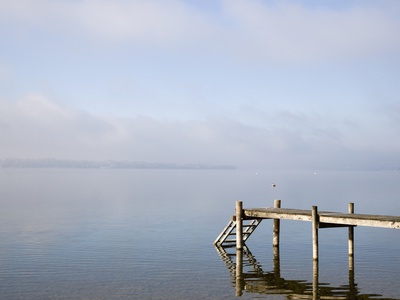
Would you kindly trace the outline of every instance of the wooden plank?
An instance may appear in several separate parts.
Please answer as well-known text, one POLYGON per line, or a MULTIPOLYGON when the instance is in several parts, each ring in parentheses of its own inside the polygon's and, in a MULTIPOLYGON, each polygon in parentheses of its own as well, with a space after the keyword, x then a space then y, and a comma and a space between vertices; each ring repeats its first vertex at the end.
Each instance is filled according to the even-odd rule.
MULTIPOLYGON (((319 214, 320 222, 324 223, 359 226, 365 226, 389 228, 400 229, 400 216, 375 215, 367 214, 360 214, 333 212, 327 212, 321 211, 319 214)), ((285 219, 290 220, 311 221, 311 210, 304 210, 281 208, 252 208, 248 209, 244 209, 244 213, 245 217, 265 218, 266 219, 285 219)))
POLYGON ((366 226, 376 227, 389 228, 400 229, 400 217, 398 216, 373 215, 367 214, 352 214, 344 213, 326 214, 320 213, 320 220, 321 222, 337 224, 349 225, 366 226))
POLYGON ((251 217, 271 219, 285 219, 292 220, 311 221, 311 210, 286 209, 278 208, 253 208, 251 209, 244 209, 244 213, 246 217, 251 217))

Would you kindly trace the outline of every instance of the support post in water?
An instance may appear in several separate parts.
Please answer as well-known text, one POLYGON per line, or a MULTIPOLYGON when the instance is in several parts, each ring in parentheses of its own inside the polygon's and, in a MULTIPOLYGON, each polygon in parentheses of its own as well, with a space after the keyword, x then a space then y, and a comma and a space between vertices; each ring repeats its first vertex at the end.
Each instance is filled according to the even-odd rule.
POLYGON ((243 210, 242 201, 236 201, 236 249, 243 249, 243 210))
MULTIPOLYGON (((353 256, 354 254, 354 226, 349 226, 348 229, 348 252, 349 256, 353 256)), ((351 214, 355 213, 354 212, 354 203, 349 203, 348 206, 348 212, 351 214)))
POLYGON ((313 258, 314 260, 318 260, 318 231, 319 223, 318 210, 317 206, 312 206, 312 232, 313 252, 313 258))
POLYGON ((313 260, 313 282, 312 287, 313 295, 312 299, 315 300, 316 300, 320 299, 319 294, 319 264, 318 260, 313 260))
MULTIPOLYGON (((273 222, 273 244, 274 250, 275 252, 275 247, 279 247, 280 239, 280 219, 274 219, 273 222)), ((281 200, 274 200, 274 208, 280 208, 281 206, 281 200)))
POLYGON ((244 286, 243 273, 243 249, 237 249, 236 252, 236 295, 237 297, 241 297, 243 293, 244 286))

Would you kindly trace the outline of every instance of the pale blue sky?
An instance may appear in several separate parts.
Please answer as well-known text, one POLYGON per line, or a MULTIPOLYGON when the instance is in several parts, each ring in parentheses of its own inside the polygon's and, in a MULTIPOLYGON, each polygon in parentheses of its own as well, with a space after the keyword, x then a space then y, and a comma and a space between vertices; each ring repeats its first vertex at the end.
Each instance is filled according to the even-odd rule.
POLYGON ((366 167, 379 164, 394 164, 400 161, 400 4, 397 0, 371 1, 328 1, 209 0, 205 1, 119 0, 20 0, 10 1, 0 0, 0 135, 0 157, 142 160, 152 162, 200 163, 228 163, 243 166, 286 168, 366 167))

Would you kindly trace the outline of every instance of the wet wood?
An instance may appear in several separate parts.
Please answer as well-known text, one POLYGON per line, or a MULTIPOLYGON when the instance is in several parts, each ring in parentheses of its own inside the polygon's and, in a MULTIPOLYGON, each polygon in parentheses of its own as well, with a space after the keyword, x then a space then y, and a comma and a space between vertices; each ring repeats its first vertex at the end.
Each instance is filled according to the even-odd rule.
POLYGON ((236 201, 236 214, 214 243, 214 245, 221 245, 225 242, 227 246, 234 246, 235 241, 237 250, 243 249, 245 242, 261 221, 263 219, 273 219, 274 223, 273 228, 273 241, 274 257, 279 257, 280 223, 281 219, 312 222, 312 238, 313 260, 318 260, 318 232, 320 228, 343 227, 348 227, 348 250, 349 258, 353 258, 354 254, 354 226, 365 226, 400 229, 400 216, 379 215, 367 214, 354 214, 354 203, 349 203, 348 209, 348 213, 319 211, 317 206, 313 206, 311 210, 307 210, 280 208, 281 200, 275 200, 274 208, 253 208, 243 209, 243 205, 242 201, 236 201), (236 235, 236 239, 225 240, 231 233, 235 226, 236 231, 232 234, 236 235), (242 223, 251 221, 248 225, 242 223))

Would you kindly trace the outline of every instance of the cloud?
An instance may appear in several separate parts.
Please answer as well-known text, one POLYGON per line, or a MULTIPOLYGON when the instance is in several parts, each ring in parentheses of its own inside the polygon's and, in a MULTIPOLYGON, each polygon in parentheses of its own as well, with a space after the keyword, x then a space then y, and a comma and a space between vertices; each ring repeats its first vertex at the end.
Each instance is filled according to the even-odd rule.
POLYGON ((383 10, 361 7, 351 7, 345 10, 331 10, 324 8, 311 8, 283 1, 271 6, 265 5, 263 1, 256 0, 252 1, 234 0, 224 2, 225 10, 235 24, 235 28, 239 33, 241 43, 237 45, 239 50, 245 53, 255 53, 260 57, 267 59, 276 59, 281 60, 288 59, 292 61, 301 60, 312 60, 317 59, 354 57, 392 51, 398 51, 400 44, 396 38, 400 28, 400 24, 398 20, 389 17, 383 10))
POLYGON ((156 1, 152 0, 140 1, 92 1, 84 1, 81 6, 76 10, 76 16, 81 26, 90 32, 102 38, 109 39, 113 41, 133 41, 134 44, 145 43, 160 45, 167 47, 176 44, 189 43, 193 40, 199 38, 204 38, 204 34, 209 30, 206 16, 200 14, 188 6, 182 1, 156 1))
POLYGON ((365 100, 371 87, 396 99, 400 24, 397 12, 382 4, 374 7, 359 1, 357 5, 347 4, 339 9, 320 4, 314 6, 305 1, 224 0, 207 2, 212 8, 196 1, 126 0, 26 0, 0 1, 0 33, 5 42, 0 63, 0 82, 3 97, 0 101, 0 155, 4 157, 38 157, 85 159, 124 159, 155 162, 201 163, 226 163, 244 166, 292 167, 345 165, 361 158, 367 163, 385 155, 394 157, 400 149, 398 142, 398 105, 384 106, 380 101, 375 112, 365 100), (28 94, 15 101, 9 101, 28 91, 43 89, 73 105, 93 111, 112 111, 134 117, 126 118, 103 115, 73 108, 43 94, 28 94), (316 66, 321 60, 329 64, 316 66), (390 62, 389 69, 383 62, 390 62))
POLYGON ((21 26, 31 32, 32 26, 45 31, 56 31, 62 35, 71 35, 100 42, 121 45, 131 45, 144 47, 155 46, 163 48, 181 48, 213 53, 247 61, 281 62, 306 61, 329 59, 339 60, 400 51, 400 42, 397 37, 400 29, 400 21, 384 8, 356 6, 349 6, 341 10, 324 7, 312 7, 286 1, 280 1, 273 3, 257 0, 220 0, 213 15, 182 0, 165 1, 155 0, 138 0, 134 1, 118 0, 53 1, 47 0, 17 0, 15 1, 0 1, 0 16, 4 24, 21 26))
POLYGON ((1 152, 3 157, 66 157, 77 158, 81 156, 89 157, 91 152, 96 154, 96 147, 101 147, 105 145, 112 145, 119 136, 123 134, 117 126, 103 118, 95 117, 90 114, 68 108, 49 99, 43 95, 31 94, 18 101, 14 102, 6 100, 0 100, 2 110, 0 114, 0 130, 2 138, 0 145, 1 152))
POLYGON ((28 0, 0 1, 0 15, 5 23, 19 25, 26 29, 35 26, 40 30, 49 31, 57 31, 62 34, 80 36, 103 43, 128 43, 136 45, 141 44, 147 44, 168 47, 176 45, 190 44, 195 39, 202 39, 213 30, 207 16, 193 9, 183 1, 173 0, 168 2, 155 0, 138 0, 134 1, 116 0, 55 1, 45 0, 32 1, 28 0))
MULTIPOLYGON (((157 162, 235 164, 241 167, 245 166, 277 168, 318 168, 347 166, 361 160, 363 164, 377 160, 379 148, 370 150, 366 147, 359 149, 347 139, 342 127, 324 126, 319 116, 286 113, 285 120, 291 120, 290 126, 281 126, 259 127, 247 125, 236 120, 221 118, 182 121, 160 120, 145 116, 140 116, 133 118, 120 118, 91 114, 66 107, 42 95, 28 95, 16 102, 1 99, 0 126, 0 134, 2 138, 0 145, 1 158, 19 157, 24 158, 107 159, 157 162)), ((389 136, 384 142, 386 146, 391 143, 389 136)), ((368 133, 359 131, 365 140, 368 133)), ((276 118, 282 118, 283 114, 279 113, 276 118)))

